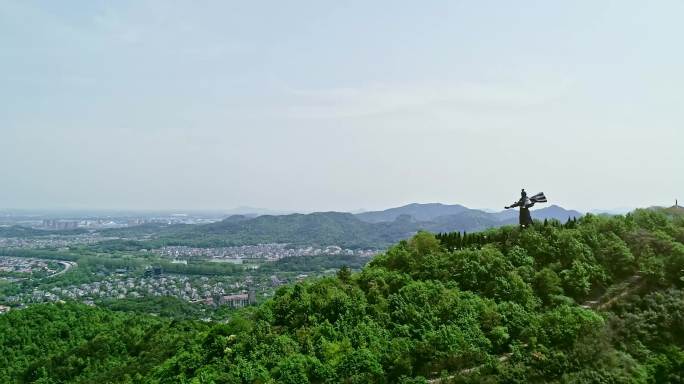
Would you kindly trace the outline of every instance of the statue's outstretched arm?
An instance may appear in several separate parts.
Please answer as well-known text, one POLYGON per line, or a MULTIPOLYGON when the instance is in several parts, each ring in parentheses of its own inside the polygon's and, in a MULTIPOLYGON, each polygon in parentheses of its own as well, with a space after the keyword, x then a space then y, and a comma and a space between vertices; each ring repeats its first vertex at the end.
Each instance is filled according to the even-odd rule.
POLYGON ((506 206, 505 209, 515 208, 516 207, 520 206, 520 202, 518 201, 514 203, 509 206, 506 206))

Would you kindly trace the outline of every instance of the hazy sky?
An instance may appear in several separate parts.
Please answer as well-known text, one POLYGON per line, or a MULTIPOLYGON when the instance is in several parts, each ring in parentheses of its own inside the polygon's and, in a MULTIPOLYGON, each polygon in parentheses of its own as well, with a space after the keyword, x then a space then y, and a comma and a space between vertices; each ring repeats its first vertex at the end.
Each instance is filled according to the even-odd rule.
POLYGON ((579 209, 672 204, 676 196, 684 201, 684 2, 680 1, 243 1, 0 1, 0 208, 106 208, 155 209, 228 208, 244 205, 289 210, 342 210, 383 208, 410 202, 460 203, 473 207, 500 208, 517 198, 521 187, 546 193, 551 203, 579 209))

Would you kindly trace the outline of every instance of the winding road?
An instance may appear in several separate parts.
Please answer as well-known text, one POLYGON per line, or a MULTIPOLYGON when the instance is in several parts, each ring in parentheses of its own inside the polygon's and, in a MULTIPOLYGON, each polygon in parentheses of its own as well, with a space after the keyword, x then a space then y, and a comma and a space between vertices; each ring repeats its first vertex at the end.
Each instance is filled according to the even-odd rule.
POLYGON ((46 277, 47 278, 51 278, 65 273, 71 269, 77 267, 78 265, 76 262, 70 261, 57 260, 56 262, 64 266, 64 269, 56 273, 46 277))

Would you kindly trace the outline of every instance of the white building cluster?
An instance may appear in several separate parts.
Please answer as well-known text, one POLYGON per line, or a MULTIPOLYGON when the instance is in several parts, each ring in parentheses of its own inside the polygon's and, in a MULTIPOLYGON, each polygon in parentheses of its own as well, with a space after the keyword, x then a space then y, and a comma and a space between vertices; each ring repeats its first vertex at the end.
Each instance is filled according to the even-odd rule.
POLYGON ((102 299, 116 299, 170 296, 190 302, 201 302, 220 305, 243 306, 256 301, 255 296, 251 296, 245 284, 236 283, 227 285, 221 282, 210 283, 208 278, 204 277, 193 283, 188 277, 171 275, 172 276, 155 277, 125 278, 109 277, 105 280, 64 287, 55 287, 48 290, 35 289, 31 292, 21 295, 7 297, 6 300, 11 303, 24 304, 46 302, 54 302, 64 300, 76 300, 90 303, 102 299), (243 303, 242 298, 248 301, 243 303))
POLYGON ((271 261, 289 257, 309 256, 332 255, 354 255, 366 257, 371 257, 377 254, 378 250, 366 249, 346 249, 338 246, 316 247, 312 246, 300 247, 290 247, 288 244, 276 243, 270 244, 248 245, 243 246, 211 248, 200 248, 184 246, 171 246, 163 247, 153 251, 163 257, 174 259, 192 258, 211 259, 219 261, 238 261, 254 259, 271 261))

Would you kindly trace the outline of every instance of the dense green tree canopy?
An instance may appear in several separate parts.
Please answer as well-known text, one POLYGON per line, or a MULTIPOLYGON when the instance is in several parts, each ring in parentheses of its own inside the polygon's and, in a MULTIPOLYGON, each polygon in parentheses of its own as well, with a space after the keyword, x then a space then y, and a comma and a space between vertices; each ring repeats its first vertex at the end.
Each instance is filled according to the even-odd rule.
POLYGON ((684 381, 684 221, 654 211, 640 210, 623 217, 590 216, 564 224, 549 220, 524 230, 507 227, 466 235, 420 233, 378 256, 358 274, 344 268, 336 276, 282 287, 271 300, 239 312, 226 324, 173 319, 71 304, 37 305, 0 316, 0 382, 77 383, 107 382, 154 383, 417 383, 442 376, 442 382, 675 383, 684 381))

